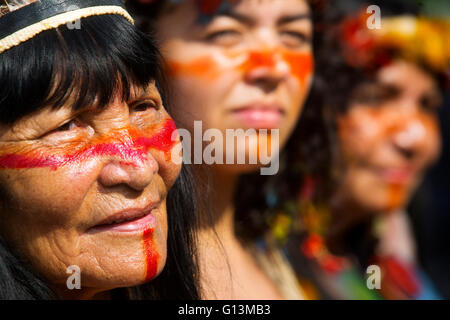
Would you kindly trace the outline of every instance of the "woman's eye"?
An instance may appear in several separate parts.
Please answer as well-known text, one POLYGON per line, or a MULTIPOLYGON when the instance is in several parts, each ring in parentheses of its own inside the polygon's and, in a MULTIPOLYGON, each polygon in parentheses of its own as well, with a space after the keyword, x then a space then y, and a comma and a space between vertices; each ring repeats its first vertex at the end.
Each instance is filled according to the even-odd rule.
POLYGON ((205 37, 205 41, 207 42, 225 46, 229 46, 235 44, 240 40, 242 35, 239 31, 230 29, 226 29, 228 30, 223 30, 212 32, 206 35, 205 37))
POLYGON ((144 112, 150 109, 158 109, 156 103, 152 102, 140 102, 142 103, 137 103, 131 106, 131 110, 130 110, 132 113, 137 112, 144 112))
POLYGON ((442 105, 442 100, 438 97, 429 96, 425 96, 420 100, 420 104, 422 108, 423 109, 427 112, 432 113, 437 113, 442 105))
POLYGON ((367 84, 359 87, 354 91, 351 100, 352 102, 363 103, 374 107, 378 107, 387 101, 395 99, 399 96, 399 90, 394 87, 375 84, 367 84))
POLYGON ((42 138, 53 137, 53 136, 57 137, 61 137, 61 133, 65 137, 67 137, 66 133, 69 134, 76 133, 78 129, 85 127, 85 125, 80 121, 76 119, 72 119, 74 120, 69 121, 58 127, 46 133, 42 136, 41 135, 42 138))
POLYGON ((80 124, 77 120, 72 120, 68 122, 53 130, 53 132, 59 132, 68 131, 72 130, 77 127, 81 125, 80 124))
POLYGON ((295 48, 300 47, 306 44, 310 44, 311 40, 309 36, 302 32, 297 31, 293 31, 285 30, 287 31, 282 31, 280 34, 282 43, 286 46, 290 48, 295 48))

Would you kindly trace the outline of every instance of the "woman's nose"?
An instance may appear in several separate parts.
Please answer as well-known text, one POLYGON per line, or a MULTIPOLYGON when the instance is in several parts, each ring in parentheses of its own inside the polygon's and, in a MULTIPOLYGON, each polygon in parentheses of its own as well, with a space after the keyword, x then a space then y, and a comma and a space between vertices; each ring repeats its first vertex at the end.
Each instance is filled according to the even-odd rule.
POLYGON ((402 153, 404 157, 410 158, 414 157, 426 141, 427 132, 423 122, 415 117, 411 117, 409 118, 403 119, 395 126, 397 127, 394 131, 393 138, 392 140, 395 147, 398 151, 402 153))
POLYGON ((142 191, 151 184, 155 174, 157 173, 159 169, 158 164, 154 157, 148 152, 139 159, 122 159, 119 157, 115 157, 108 162, 106 164, 102 169, 99 177, 99 181, 104 188, 111 188, 120 185, 125 185, 136 191, 142 191))
POLYGON ((248 58, 245 69, 245 80, 249 83, 263 87, 266 91, 270 91, 276 88, 280 82, 286 79, 290 72, 290 68, 286 61, 282 57, 281 53, 273 49, 261 51, 252 51, 248 53, 248 58))

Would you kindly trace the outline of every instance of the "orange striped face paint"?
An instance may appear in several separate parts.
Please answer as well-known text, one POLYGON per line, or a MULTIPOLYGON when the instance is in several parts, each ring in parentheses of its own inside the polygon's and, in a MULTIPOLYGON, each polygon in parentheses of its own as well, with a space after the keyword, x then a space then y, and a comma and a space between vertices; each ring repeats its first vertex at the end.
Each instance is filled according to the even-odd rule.
POLYGON ((28 152, 22 147, 20 151, 16 151, 17 146, 8 146, 4 147, 0 155, 0 169, 18 169, 41 168, 50 168, 55 171, 60 167, 66 165, 81 162, 94 157, 107 156, 113 156, 118 157, 131 164, 136 161, 142 161, 147 158, 147 154, 150 149, 154 149, 164 152, 166 157, 166 161, 170 161, 170 152, 172 148, 177 142, 172 140, 172 134, 176 131, 176 127, 172 119, 167 119, 164 123, 144 131, 132 128, 126 128, 115 130, 103 136, 97 138, 86 145, 80 146, 78 142, 73 144, 66 145, 60 150, 51 154, 34 150, 28 152))
POLYGON ((283 49, 277 49, 273 50, 251 51, 236 53, 228 53, 219 58, 211 55, 200 57, 190 61, 184 62, 169 60, 170 74, 173 76, 187 76, 202 77, 211 80, 216 78, 229 68, 239 71, 245 74, 259 68, 276 68, 278 63, 285 63, 289 68, 292 75, 296 77, 302 87, 306 86, 306 82, 312 74, 314 61, 311 53, 296 52, 283 49))
POLYGON ((286 51, 283 55, 284 59, 290 67, 292 73, 299 81, 302 86, 305 86, 307 81, 309 80, 312 75, 314 67, 314 60, 311 53, 306 54, 304 53, 297 53, 286 51))

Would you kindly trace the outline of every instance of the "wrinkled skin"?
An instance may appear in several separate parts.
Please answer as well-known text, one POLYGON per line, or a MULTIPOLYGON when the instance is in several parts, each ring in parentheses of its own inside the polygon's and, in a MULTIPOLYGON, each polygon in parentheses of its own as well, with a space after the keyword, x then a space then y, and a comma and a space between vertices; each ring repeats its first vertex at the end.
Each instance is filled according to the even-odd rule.
POLYGON ((68 275, 65 268, 76 264, 81 270, 81 289, 70 293, 87 298, 99 292, 114 288, 140 284, 159 273, 165 264, 167 231, 166 202, 167 193, 179 174, 180 167, 169 161, 165 152, 152 147, 126 157, 124 153, 139 149, 132 145, 132 139, 148 138, 158 134, 164 121, 170 119, 164 108, 157 87, 153 83, 146 89, 132 88, 132 99, 127 101, 117 98, 103 109, 87 108, 75 112, 67 105, 56 111, 46 108, 19 120, 11 126, 0 125, 0 157, 4 162, 5 153, 43 159, 55 155, 72 155, 55 166, 34 166, 30 163, 25 167, 12 163, 0 169, 1 203, 0 232, 10 245, 22 256, 63 295, 69 294, 65 288, 68 275), (119 232, 108 230, 94 232, 92 228, 119 211, 144 208, 154 204, 152 214, 156 221, 150 245, 156 269, 149 276, 142 229, 131 232, 119 232), (119 154, 98 152, 74 158, 85 148, 99 145, 103 142, 125 148, 119 154))

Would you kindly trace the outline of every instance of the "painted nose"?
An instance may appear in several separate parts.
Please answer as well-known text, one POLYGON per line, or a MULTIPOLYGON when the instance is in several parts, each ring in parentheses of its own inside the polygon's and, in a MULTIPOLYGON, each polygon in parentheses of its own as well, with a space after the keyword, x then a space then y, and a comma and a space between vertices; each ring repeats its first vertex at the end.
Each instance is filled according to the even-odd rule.
POLYGON ((131 144, 117 144, 117 150, 120 152, 115 152, 101 170, 99 177, 99 182, 104 188, 111 188, 120 185, 125 185, 134 190, 138 191, 142 191, 151 184, 155 174, 159 171, 159 164, 150 152, 145 151, 135 147, 131 144))
POLYGON ((418 119, 406 119, 399 125, 394 133, 393 139, 393 143, 396 149, 406 157, 409 158, 413 158, 420 149, 423 143, 426 143, 426 137, 427 133, 424 124, 418 119))
POLYGON ((290 70, 289 66, 280 53, 272 50, 267 51, 253 51, 249 53, 244 69, 245 73, 245 80, 249 83, 263 87, 267 91, 273 90, 282 81, 289 75, 290 70))
POLYGON ((118 160, 114 160, 106 164, 103 168, 99 178, 100 183, 107 188, 111 188, 120 185, 125 185, 136 191, 142 191, 151 184, 152 180, 158 169, 158 165, 153 157, 149 156, 149 159, 133 162, 126 162, 118 160))

